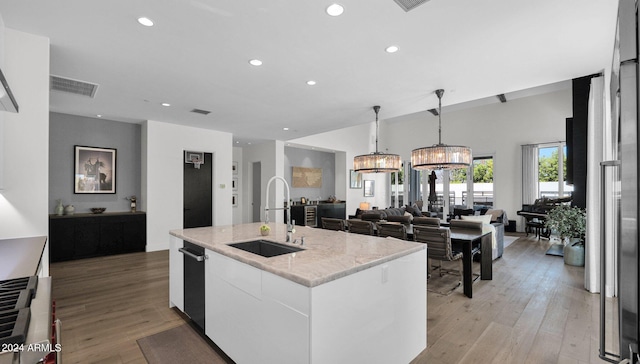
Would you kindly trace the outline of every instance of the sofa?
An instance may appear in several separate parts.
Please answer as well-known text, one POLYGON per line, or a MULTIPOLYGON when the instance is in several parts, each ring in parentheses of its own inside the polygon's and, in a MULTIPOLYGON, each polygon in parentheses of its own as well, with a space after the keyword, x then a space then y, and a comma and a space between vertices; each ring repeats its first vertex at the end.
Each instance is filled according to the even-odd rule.
POLYGON ((367 221, 378 222, 381 220, 385 220, 389 222, 398 222, 408 226, 411 224, 412 216, 410 213, 408 215, 405 206, 400 208, 392 208, 372 210, 363 210, 357 209, 356 211, 355 218, 367 221))
POLYGON ((489 209, 489 210, 480 211, 485 213, 478 215, 462 215, 459 217, 463 220, 479 220, 483 222, 483 231, 487 231, 493 233, 492 242, 492 259, 494 260, 501 257, 503 255, 504 247, 504 242, 505 226, 509 224, 506 214, 502 209, 489 209))

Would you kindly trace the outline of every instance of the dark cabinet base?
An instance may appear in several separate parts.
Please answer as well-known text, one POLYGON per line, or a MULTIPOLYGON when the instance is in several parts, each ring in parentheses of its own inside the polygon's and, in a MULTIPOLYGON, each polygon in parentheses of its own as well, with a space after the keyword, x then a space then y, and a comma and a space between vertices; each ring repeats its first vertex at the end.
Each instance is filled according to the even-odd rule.
POLYGON ((131 213, 125 212, 121 213, 89 214, 81 214, 60 216, 50 215, 49 226, 50 261, 54 262, 126 253, 145 251, 146 243, 146 214, 142 212, 131 213))
MULTIPOLYGON (((291 206, 291 210, 292 220, 295 220, 295 224, 305 226, 318 227, 322 227, 322 217, 345 219, 346 217, 346 203, 321 203, 316 205, 297 205, 291 206)), ((284 218, 286 222, 286 209, 284 212, 284 218)))

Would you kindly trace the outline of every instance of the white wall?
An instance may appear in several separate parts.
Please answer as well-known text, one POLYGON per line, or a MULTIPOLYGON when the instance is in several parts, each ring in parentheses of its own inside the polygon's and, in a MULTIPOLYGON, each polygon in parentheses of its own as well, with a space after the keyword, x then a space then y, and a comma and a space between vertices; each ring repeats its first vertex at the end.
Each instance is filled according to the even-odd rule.
POLYGON ((241 224, 243 221, 243 208, 242 208, 245 197, 243 193, 243 186, 246 182, 243 177, 245 176, 241 167, 242 162, 243 158, 243 148, 237 147, 233 147, 233 161, 238 163, 238 167, 237 174, 232 176, 232 177, 237 179, 238 186, 237 187, 237 191, 232 191, 233 194, 237 195, 238 201, 237 206, 232 208, 232 212, 233 216, 232 221, 233 224, 241 224))
POLYGON ((169 249, 169 230, 183 228, 183 176, 184 150, 192 150, 213 153, 213 226, 232 225, 232 167, 232 135, 228 133, 154 121, 146 121, 142 127, 142 198, 140 202, 141 209, 147 212, 147 251, 169 249))
MULTIPOLYGON (((363 188, 357 189, 349 189, 349 180, 350 174, 349 170, 353 169, 353 160, 355 156, 375 151, 375 122, 332 131, 292 140, 289 142, 328 149, 336 150, 336 198, 346 200, 346 209, 347 215, 353 215, 361 202, 368 202, 373 206, 384 208, 389 206, 389 197, 387 192, 386 183, 390 174, 382 173, 377 174, 373 173, 363 175, 363 180, 375 180, 375 190, 374 197, 364 197, 363 188)), ((390 149, 391 154, 397 152, 390 149)), ((381 147, 379 151, 385 151, 381 147)))
MULTIPOLYGON (((522 172, 521 163, 521 145, 526 144, 560 141, 565 141, 565 119, 572 116, 572 97, 570 89, 512 100, 505 103, 498 103, 467 109, 449 112, 444 108, 442 115, 442 142, 446 144, 470 146, 474 155, 494 155, 494 206, 506 210, 509 219, 521 222, 516 213, 521 207, 522 172)), ((389 120, 381 123, 380 132, 385 142, 393 153, 400 154, 404 160, 410 159, 411 149, 438 144, 438 118, 427 112, 402 117, 400 121, 389 120)))
MULTIPOLYGON (((280 141, 269 141, 256 145, 248 146, 243 148, 242 172, 244 179, 242 193, 244 197, 242 206, 243 210, 243 223, 252 222, 252 181, 253 179, 252 166, 254 162, 261 162, 261 174, 260 178, 261 194, 261 211, 263 211, 265 205, 266 195, 266 185, 269 179, 274 176, 284 177, 284 142, 280 141)), ((272 206, 282 207, 283 203, 286 198, 282 181, 273 182, 269 192, 269 204, 272 206)), ((284 222, 283 212, 270 212, 270 221, 280 222, 284 222)), ((262 212, 260 221, 264 220, 264 213, 262 212)))
MULTIPOLYGON (((4 189, 0 191, 0 239, 6 238, 48 235, 48 163, 49 97, 49 39, 6 28, 4 32, 4 52, 0 58, 4 59, 3 72, 19 105, 19 114, 0 111, 2 115, 3 132, 0 142, 0 160, 4 167, 3 180, 4 189)), ((43 257, 43 274, 48 276, 48 248, 43 257)))

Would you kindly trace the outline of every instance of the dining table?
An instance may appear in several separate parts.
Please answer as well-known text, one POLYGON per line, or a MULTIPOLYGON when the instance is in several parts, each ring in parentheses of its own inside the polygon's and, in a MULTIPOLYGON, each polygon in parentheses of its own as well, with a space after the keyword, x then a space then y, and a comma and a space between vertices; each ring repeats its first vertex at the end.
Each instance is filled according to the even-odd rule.
MULTIPOLYGON (((492 280, 492 241, 491 232, 479 232, 473 229, 459 228, 450 228, 447 222, 443 227, 449 228, 451 233, 452 249, 463 252, 463 270, 462 274, 463 278, 463 292, 467 297, 472 298, 473 294, 473 255, 474 247, 479 245, 481 254, 480 265, 480 280, 492 280)), ((406 231, 411 241, 413 234, 413 224, 406 231)))
POLYGON ((473 251, 473 247, 479 244, 481 256, 480 263, 480 280, 492 280, 492 243, 491 232, 482 233, 467 229, 457 228, 452 228, 451 233, 452 248, 457 248, 463 252, 463 292, 469 299, 473 297, 473 251))
MULTIPOLYGON (((441 227, 449 228, 451 232, 451 241, 453 250, 461 251, 463 255, 463 270, 462 274, 463 278, 463 293, 469 298, 473 298, 473 284, 474 280, 473 265, 473 257, 474 247, 479 245, 481 255, 480 264, 480 280, 492 280, 492 239, 491 232, 480 232, 476 230, 458 227, 450 228, 448 221, 441 221, 441 227)), ((407 227, 407 240, 413 240, 413 223, 407 227)), ((377 227, 374 223, 374 231, 377 227)))

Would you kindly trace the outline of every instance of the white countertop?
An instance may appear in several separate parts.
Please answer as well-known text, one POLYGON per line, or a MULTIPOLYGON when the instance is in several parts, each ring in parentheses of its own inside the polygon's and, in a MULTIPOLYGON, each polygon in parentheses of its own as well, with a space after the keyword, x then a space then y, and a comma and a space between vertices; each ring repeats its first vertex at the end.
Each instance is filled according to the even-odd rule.
POLYGON ((305 237, 305 245, 285 243, 286 225, 281 223, 270 223, 271 231, 270 236, 262 237, 259 231, 260 223, 172 230, 171 235, 198 245, 255 267, 272 273, 308 287, 313 287, 401 257, 425 249, 427 245, 393 238, 385 238, 314 228, 297 226, 292 238, 300 240, 301 236, 305 237), (267 258, 228 246, 229 243, 262 239, 303 248, 303 251, 267 258))
POLYGON ((8 239, 4 239, 0 240, 0 280, 4 280, 30 276, 37 275, 39 266, 46 240, 46 236, 31 237, 8 239))

